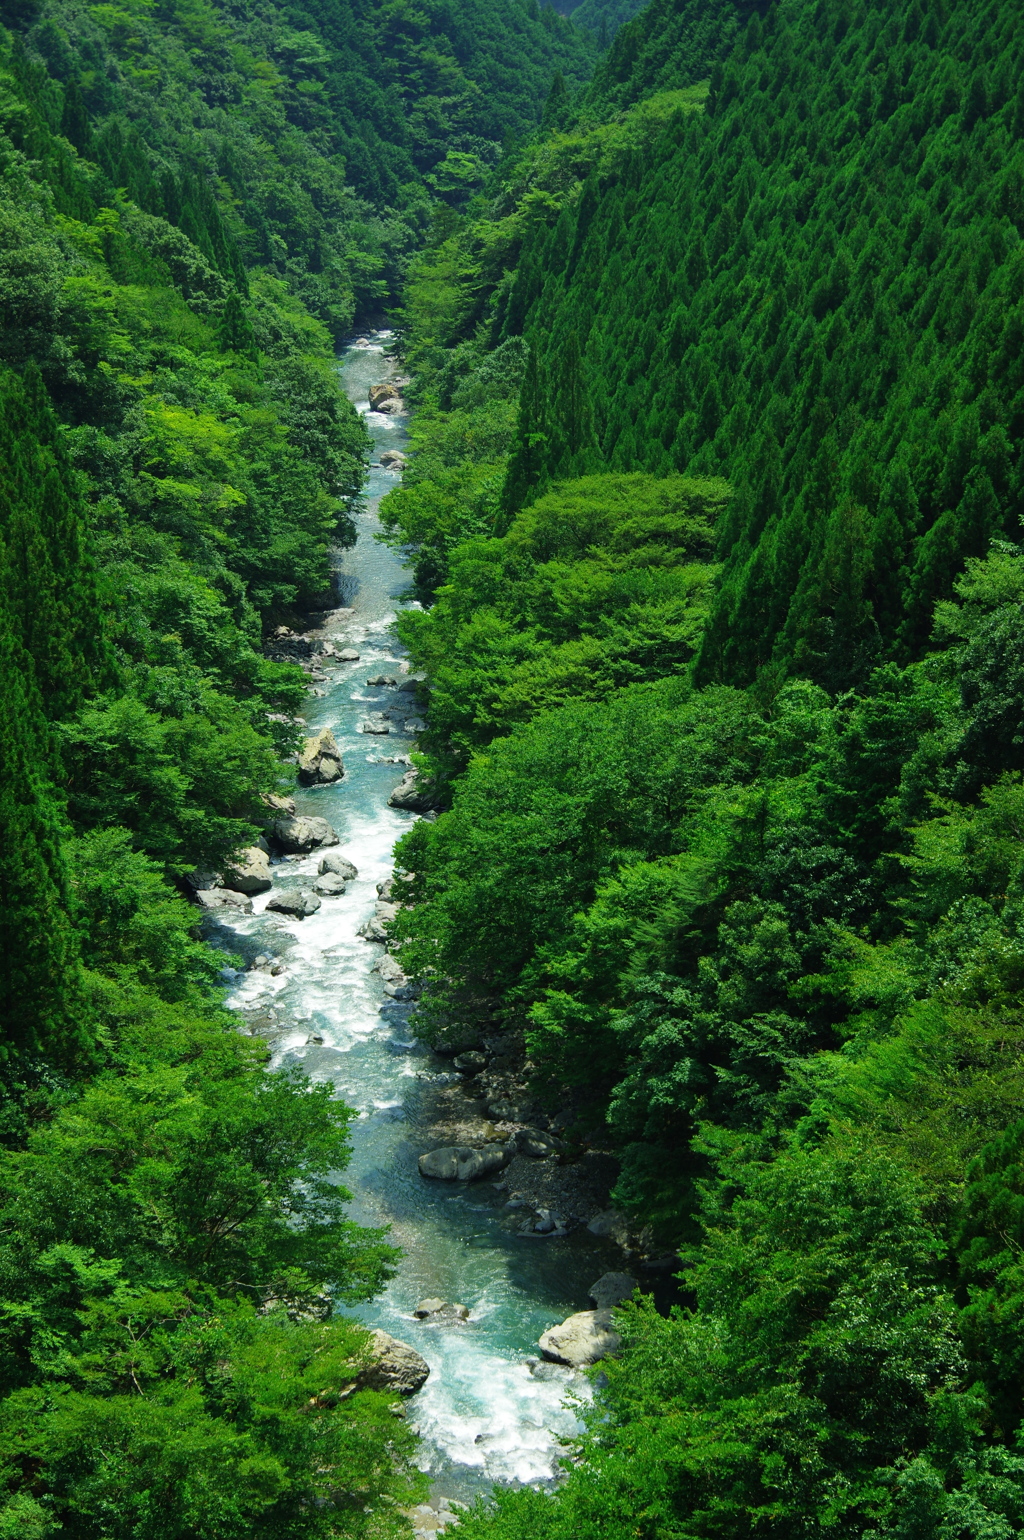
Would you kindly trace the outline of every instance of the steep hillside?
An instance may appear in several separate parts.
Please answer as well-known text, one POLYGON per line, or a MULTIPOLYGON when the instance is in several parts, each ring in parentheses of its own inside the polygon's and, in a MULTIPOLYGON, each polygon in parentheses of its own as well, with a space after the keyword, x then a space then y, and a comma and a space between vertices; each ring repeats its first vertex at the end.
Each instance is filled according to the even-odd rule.
POLYGON ((477 1047, 496 1029, 519 1046, 524 1093, 558 1132, 567 1166, 595 1148, 620 1162, 615 1201, 641 1234, 632 1261, 659 1250, 681 1278, 681 1303, 667 1320, 642 1298, 618 1314, 622 1359, 603 1362, 593 1409, 557 1497, 510 1492, 459 1522, 466 1540, 663 1539, 1018 1536, 1024 1528, 1020 1191, 1024 1188, 1024 942, 1019 820, 1024 796, 1020 330, 1024 167, 1023 29, 1015 6, 822 2, 738 11, 657 3, 627 25, 581 101, 553 90, 539 134, 499 171, 495 199, 418 257, 408 291, 406 347, 421 405, 417 456, 386 510, 396 540, 408 539, 423 609, 403 619, 403 634, 433 684, 427 773, 443 811, 400 845, 416 902, 393 926, 424 986, 424 1030, 477 1047))
POLYGON ((477 187, 502 138, 536 123, 552 76, 585 77, 594 48, 547 9, 473 6, 306 13, 270 5, 239 11, 196 5, 6 5, 0 40, 0 1336, 0 1534, 7 1540, 332 1540, 409 1535, 406 1511, 422 1492, 411 1427, 395 1417, 391 1395, 367 1386, 368 1334, 333 1306, 377 1292, 397 1260, 382 1234, 352 1224, 338 1176, 349 1160, 349 1109, 298 1074, 266 1072, 267 1051, 223 1009, 223 956, 202 941, 182 877, 199 865, 218 871, 262 832, 268 795, 287 789, 306 680, 296 667, 263 656, 265 630, 331 598, 331 549, 349 542, 369 444, 362 422, 338 386, 335 337, 395 294, 410 249, 477 187))

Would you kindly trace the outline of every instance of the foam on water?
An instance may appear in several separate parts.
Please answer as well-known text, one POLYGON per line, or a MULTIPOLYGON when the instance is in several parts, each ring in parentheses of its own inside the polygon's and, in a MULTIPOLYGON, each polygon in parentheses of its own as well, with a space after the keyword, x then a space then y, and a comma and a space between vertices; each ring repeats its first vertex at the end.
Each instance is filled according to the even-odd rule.
MULTIPOLYGON (((376 672, 397 672, 402 655, 392 628, 408 579, 396 554, 376 541, 376 504, 396 479, 374 466, 357 520, 358 543, 341 557, 338 578, 343 610, 328 628, 332 641, 359 649, 360 659, 331 670, 323 699, 310 698, 307 715, 312 730, 330 725, 344 756, 346 774, 341 784, 298 792, 299 812, 327 817, 359 874, 342 897, 323 899, 319 913, 301 921, 266 910, 270 894, 253 899, 253 914, 216 927, 224 943, 253 956, 260 950, 280 955, 287 970, 276 977, 257 971, 235 974, 231 1001, 238 1008, 272 1010, 286 1031, 275 1047, 275 1064, 298 1063, 316 1082, 327 1082, 360 1114, 353 1126, 353 1158, 344 1180, 354 1193, 353 1219, 387 1226, 404 1255, 396 1276, 379 1298, 354 1309, 359 1318, 412 1344, 431 1365, 430 1379, 408 1407, 422 1438, 421 1457, 439 1495, 466 1500, 495 1482, 548 1483, 557 1472, 562 1443, 578 1427, 570 1397, 587 1395, 587 1381, 553 1366, 530 1367, 540 1332, 572 1310, 585 1308, 587 1285, 615 1261, 605 1244, 583 1233, 539 1240, 516 1234, 504 1211, 505 1193, 486 1183, 461 1188, 420 1178, 416 1158, 426 1145, 418 1130, 432 1081, 450 1075, 450 1067, 416 1042, 406 1008, 387 1001, 374 966, 382 949, 356 935, 377 901, 376 886, 391 874, 393 845, 415 817, 385 805, 406 766, 380 760, 408 752, 414 741, 397 731, 369 738, 357 730, 368 711, 394 702, 394 692, 365 685, 376 672), (427 1295, 465 1304, 472 1314, 465 1324, 418 1322, 411 1311, 427 1295)), ((379 448, 405 446, 404 417, 368 411, 368 389, 389 372, 384 347, 388 332, 356 339, 342 357, 342 377, 379 448)), ((307 883, 317 873, 321 853, 274 863, 276 888, 307 883)))

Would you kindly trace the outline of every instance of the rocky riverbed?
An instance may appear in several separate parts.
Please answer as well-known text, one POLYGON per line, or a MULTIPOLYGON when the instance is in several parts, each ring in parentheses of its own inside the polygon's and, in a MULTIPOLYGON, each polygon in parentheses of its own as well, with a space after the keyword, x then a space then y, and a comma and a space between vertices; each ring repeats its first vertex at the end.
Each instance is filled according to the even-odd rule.
POLYGON ((299 783, 291 796, 268 803, 265 836, 230 872, 197 874, 196 894, 207 894, 205 925, 237 962, 228 975, 240 1027, 269 1043, 273 1067, 298 1068, 356 1109, 351 1164, 344 1174, 358 1222, 386 1226, 404 1258, 384 1294, 353 1311, 372 1331, 384 1333, 427 1364, 428 1378, 402 1396, 406 1414, 421 1435, 421 1461, 433 1480, 430 1504, 413 1518, 422 1535, 441 1529, 455 1508, 499 1482, 543 1485, 556 1479, 561 1442, 576 1426, 567 1391, 588 1391, 572 1361, 543 1356, 544 1333, 597 1308, 587 1290, 606 1273, 633 1273, 645 1287, 659 1279, 625 1256, 614 1237, 631 1242, 620 1218, 607 1212, 616 1167, 607 1153, 576 1142, 571 1127, 526 1106, 528 1073, 519 1043, 499 1040, 462 1045, 475 1059, 435 1053, 416 1038, 416 987, 387 946, 387 923, 405 888, 392 856, 395 841, 418 818, 436 816, 433 789, 413 774, 409 757, 427 699, 395 642, 392 625, 407 579, 397 555, 376 541, 375 500, 398 481, 385 452, 404 453, 402 411, 374 412, 367 391, 388 368, 381 338, 364 338, 347 350, 343 371, 380 451, 357 522, 359 542, 340 557, 336 607, 269 638, 269 652, 301 662, 308 679, 299 783), (457 1145, 473 1150, 508 1147, 496 1170, 468 1181, 421 1174, 420 1156, 457 1145), (416 1314, 427 1301, 440 1301, 443 1309, 416 1314))

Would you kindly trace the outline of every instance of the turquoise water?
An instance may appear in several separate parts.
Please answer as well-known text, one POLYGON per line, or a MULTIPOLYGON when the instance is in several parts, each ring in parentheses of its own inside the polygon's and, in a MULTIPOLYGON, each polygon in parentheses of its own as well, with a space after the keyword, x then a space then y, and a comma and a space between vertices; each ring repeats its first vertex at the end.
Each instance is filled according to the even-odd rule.
MULTIPOLYGON (((558 1468, 559 1439, 577 1426, 565 1395, 586 1393, 586 1382, 552 1366, 536 1377, 527 1362, 544 1327, 587 1305, 586 1287, 615 1260, 606 1245, 581 1232, 564 1238, 530 1238, 514 1234, 502 1191, 485 1182, 466 1186, 425 1181, 418 1174, 417 1157, 430 1144, 419 1132, 438 1076, 450 1075, 450 1066, 416 1043, 404 1009, 387 1006, 378 974, 370 971, 383 949, 358 937, 357 929, 373 911, 377 885, 390 874, 394 841, 414 822, 414 815, 387 808, 387 797, 406 767, 378 759, 408 752, 414 741, 394 731, 387 737, 364 736, 357 729, 364 716, 394 701, 394 692, 366 687, 371 674, 396 670, 403 657, 392 626, 409 579, 397 553, 375 541, 377 504, 398 478, 378 466, 370 469, 355 547, 339 557, 339 610, 323 629, 338 646, 358 647, 360 662, 339 665, 305 713, 312 729, 330 725, 344 756, 346 776, 338 785, 296 792, 298 810, 328 818, 360 874, 342 898, 325 898, 318 914, 300 922, 264 912, 268 894, 254 899, 254 914, 233 927, 248 957, 261 950, 280 953, 287 970, 276 978, 259 971, 237 975, 231 1003, 240 1008, 275 1011, 285 1032, 275 1048, 275 1062, 300 1062, 313 1080, 330 1082, 360 1116, 353 1126, 353 1159, 344 1179, 355 1195, 353 1218, 386 1226, 405 1254, 397 1275, 382 1295, 353 1313, 416 1347, 432 1366, 427 1385, 407 1406, 422 1438, 421 1464, 434 1477, 434 1495, 466 1500, 495 1482, 547 1483, 558 1468), (412 1308, 427 1295, 469 1306, 471 1319, 465 1326, 424 1324, 413 1320, 412 1308)), ((387 333, 372 333, 347 346, 339 362, 345 387, 367 422, 378 453, 407 443, 405 418, 369 412, 367 390, 388 375, 387 333)), ((275 882, 282 886, 317 870, 318 855, 275 864, 275 882)))

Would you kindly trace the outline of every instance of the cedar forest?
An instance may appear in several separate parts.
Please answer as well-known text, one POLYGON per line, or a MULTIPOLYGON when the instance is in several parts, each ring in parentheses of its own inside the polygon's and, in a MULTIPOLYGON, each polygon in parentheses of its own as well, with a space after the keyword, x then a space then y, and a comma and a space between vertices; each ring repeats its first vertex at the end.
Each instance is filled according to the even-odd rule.
POLYGON ((369 442, 336 377, 335 345, 366 317, 389 313, 411 381, 413 456, 381 508, 386 538, 406 552, 416 598, 398 627, 431 693, 419 764, 443 810, 399 842, 413 900, 392 923, 405 968, 422 980, 421 1035, 472 1039, 489 1022, 522 1036, 538 1101, 573 1106, 570 1141, 616 1152, 616 1203, 679 1258, 682 1302, 665 1315, 640 1298, 617 1312, 624 1350, 603 1368, 557 1491, 499 1490, 449 1530, 461 1540, 1003 1540, 1024 1531, 1024 21, 1014 0, 650 0, 587 0, 569 20, 533 0, 122 0, 4 0, 0 8, 0 973, 0 1540, 262 1540, 405 1535, 421 1489, 412 1431, 360 1377, 366 1332, 317 1304, 370 1297, 400 1261, 387 1237, 346 1217, 347 1109, 235 1031, 182 878, 252 843, 289 775, 304 676, 262 652, 269 631, 323 603, 333 548, 349 543, 369 442))

